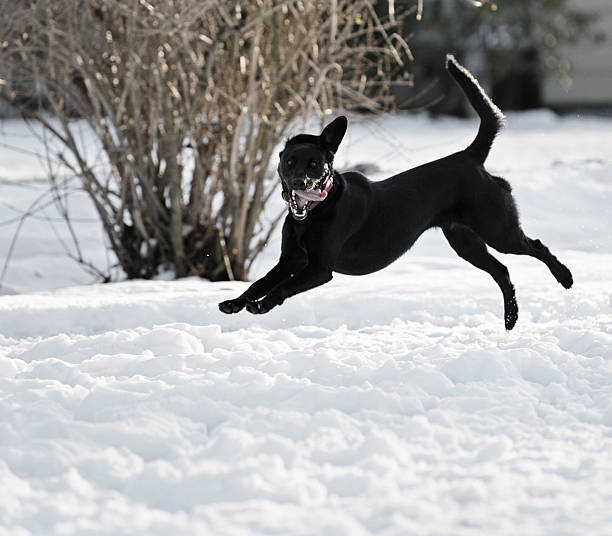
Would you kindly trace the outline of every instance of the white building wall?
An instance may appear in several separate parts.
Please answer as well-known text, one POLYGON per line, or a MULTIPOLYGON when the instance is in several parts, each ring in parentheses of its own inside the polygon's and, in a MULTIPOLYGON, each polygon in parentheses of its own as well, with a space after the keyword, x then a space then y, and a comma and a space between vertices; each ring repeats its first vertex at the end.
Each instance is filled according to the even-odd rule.
POLYGON ((581 42, 577 45, 565 48, 565 53, 572 65, 572 82, 568 88, 564 88, 552 77, 544 82, 543 89, 543 101, 545 105, 556 106, 612 106, 612 0, 574 0, 575 7, 595 12, 599 14, 595 26, 596 30, 603 32, 607 37, 604 43, 581 42))

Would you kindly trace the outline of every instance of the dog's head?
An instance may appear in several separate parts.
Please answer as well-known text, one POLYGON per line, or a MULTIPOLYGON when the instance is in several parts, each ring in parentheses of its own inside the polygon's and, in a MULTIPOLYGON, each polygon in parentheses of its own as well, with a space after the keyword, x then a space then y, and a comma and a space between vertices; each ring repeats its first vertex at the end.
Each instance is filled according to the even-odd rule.
POLYGON ((306 218, 310 206, 318 200, 317 195, 320 195, 329 179, 333 176, 333 159, 344 136, 347 128, 347 118, 341 115, 325 127, 319 136, 304 134, 297 135, 289 140, 280 154, 280 160, 278 170, 283 191, 283 198, 288 202, 290 211, 294 219, 299 221, 306 218))

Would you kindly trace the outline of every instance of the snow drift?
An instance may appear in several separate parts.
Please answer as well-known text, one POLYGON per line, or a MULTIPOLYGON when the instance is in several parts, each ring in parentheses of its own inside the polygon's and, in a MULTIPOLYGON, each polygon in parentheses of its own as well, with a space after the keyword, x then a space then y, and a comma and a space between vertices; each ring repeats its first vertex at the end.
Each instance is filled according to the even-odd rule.
MULTIPOLYGON (((517 290, 521 316, 513 333, 503 330, 501 295, 489 276, 457 258, 438 231, 425 234, 410 253, 381 273, 359 278, 337 276, 330 284, 292 299, 265 316, 221 315, 216 303, 241 291, 245 283, 209 283, 201 280, 141 281, 62 288, 89 278, 67 261, 44 220, 28 220, 4 284, 17 294, 0 297, 0 534, 13 536, 70 534, 301 535, 516 535, 608 535, 612 527, 612 269, 611 161, 612 120, 558 119, 542 112, 511 116, 490 157, 489 168, 512 182, 527 233, 543 240, 574 271, 575 288, 565 292, 537 260, 495 254, 508 266, 517 290)), ((336 161, 357 164, 363 154, 383 168, 382 177, 460 148, 473 135, 473 122, 400 116, 349 128, 349 139, 336 161)), ((3 221, 35 196, 37 181, 24 188, 11 179, 37 174, 31 162, 2 167, 3 221)), ((99 231, 92 221, 80 227, 93 257, 104 259, 99 231)), ((253 278, 268 270, 278 253, 278 235, 257 264, 253 278)), ((7 252, 13 227, 4 226, 0 235, 0 251, 7 252)), ((86 219, 92 212, 83 199, 75 209, 86 219)), ((20 128, 15 122, 4 127, 5 135, 20 128)))

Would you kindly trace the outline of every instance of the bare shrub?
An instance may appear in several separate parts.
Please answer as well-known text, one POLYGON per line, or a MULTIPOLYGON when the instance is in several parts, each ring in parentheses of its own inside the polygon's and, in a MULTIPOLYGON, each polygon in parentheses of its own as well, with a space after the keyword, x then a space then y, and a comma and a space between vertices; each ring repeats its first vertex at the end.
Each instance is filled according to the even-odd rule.
POLYGON ((402 14, 393 1, 378 4, 373 0, 0 0, 0 10, 10 14, 0 32, 0 76, 3 96, 16 106, 23 106, 23 87, 34 88, 39 107, 26 106, 28 116, 42 123, 62 146, 55 155, 82 183, 94 203, 114 253, 128 277, 152 277, 162 268, 173 269, 177 277, 194 274, 213 279, 245 279, 250 265, 265 244, 279 218, 264 222, 263 209, 278 185, 270 169, 273 152, 291 125, 314 114, 320 117, 355 108, 380 111, 390 104, 388 93, 390 75, 411 54, 404 40, 393 31, 399 19, 417 7, 402 2, 402 14), (98 139, 104 165, 95 165, 72 128, 76 119, 87 122, 98 139))

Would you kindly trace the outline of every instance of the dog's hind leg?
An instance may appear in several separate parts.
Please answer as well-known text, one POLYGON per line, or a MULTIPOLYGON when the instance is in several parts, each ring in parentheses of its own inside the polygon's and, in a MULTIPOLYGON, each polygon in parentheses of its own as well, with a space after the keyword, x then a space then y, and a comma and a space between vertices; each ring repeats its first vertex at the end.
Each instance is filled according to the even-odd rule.
POLYGON ((498 177, 492 177, 494 181, 481 184, 479 196, 487 202, 479 205, 472 203, 468 205, 468 218, 466 223, 489 246, 503 253, 532 256, 545 264, 560 284, 568 290, 573 284, 572 274, 569 269, 558 260, 540 240, 530 238, 525 235, 521 227, 515 202, 509 185, 505 180, 498 177))
POLYGON ((449 243, 458 255, 475 266, 489 273, 501 289, 504 300, 504 317, 506 330, 512 330, 518 318, 518 306, 516 300, 514 287, 510 280, 508 269, 488 252, 485 242, 472 230, 468 226, 457 224, 450 224, 442 227, 443 232, 449 243))
POLYGON ((519 226, 514 232, 505 237, 502 241, 493 243, 487 240, 487 243, 502 253, 508 253, 520 255, 529 255, 539 260, 545 264, 558 282, 566 289, 572 288, 573 282, 573 277, 569 269, 557 259, 543 243, 538 239, 532 239, 526 236, 519 226))

